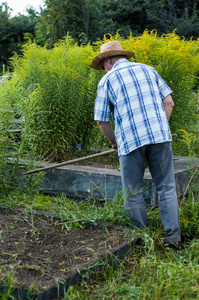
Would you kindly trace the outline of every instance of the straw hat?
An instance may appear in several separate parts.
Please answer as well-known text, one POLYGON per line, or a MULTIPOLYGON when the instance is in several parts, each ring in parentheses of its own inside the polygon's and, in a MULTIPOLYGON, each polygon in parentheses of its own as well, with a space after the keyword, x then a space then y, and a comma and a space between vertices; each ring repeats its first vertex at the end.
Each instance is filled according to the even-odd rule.
POLYGON ((92 62, 91 67, 95 69, 100 70, 102 69, 101 61, 106 58, 114 56, 121 55, 126 56, 127 59, 130 59, 134 54, 133 52, 129 51, 124 51, 119 41, 111 41, 106 43, 101 46, 101 53, 94 58, 92 62))

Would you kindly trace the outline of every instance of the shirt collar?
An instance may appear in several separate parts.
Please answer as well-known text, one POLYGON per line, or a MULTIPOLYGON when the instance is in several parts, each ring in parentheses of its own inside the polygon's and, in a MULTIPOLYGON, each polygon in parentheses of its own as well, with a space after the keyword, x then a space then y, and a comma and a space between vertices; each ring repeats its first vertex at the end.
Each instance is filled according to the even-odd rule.
POLYGON ((117 60, 115 64, 113 65, 112 69, 118 66, 119 64, 124 63, 128 61, 126 58, 122 58, 118 60, 117 60))

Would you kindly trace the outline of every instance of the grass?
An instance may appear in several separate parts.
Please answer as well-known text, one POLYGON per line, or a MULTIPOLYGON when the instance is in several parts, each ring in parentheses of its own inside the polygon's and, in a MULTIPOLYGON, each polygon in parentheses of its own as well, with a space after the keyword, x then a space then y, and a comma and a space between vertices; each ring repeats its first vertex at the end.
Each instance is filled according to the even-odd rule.
MULTIPOLYGON (((148 209, 148 227, 138 232, 142 239, 142 244, 133 250, 118 270, 110 270, 88 282, 83 282, 81 286, 71 287, 63 299, 176 299, 199 299, 199 196, 190 192, 188 197, 180 207, 182 235, 183 243, 185 247, 184 251, 177 252, 172 249, 165 249, 163 246, 163 232, 158 210, 154 209, 148 209)), ((59 215, 64 219, 71 219, 73 225, 66 222, 66 226, 70 229, 70 226, 83 227, 87 221, 95 223, 97 220, 124 225, 130 225, 126 217, 123 206, 123 201, 121 197, 116 197, 113 201, 100 204, 91 199, 82 202, 69 199, 64 196, 57 197, 51 196, 45 196, 39 193, 33 194, 21 194, 14 192, 6 196, 1 196, 0 202, 8 207, 18 206, 23 207, 28 211, 34 209, 47 211, 50 213, 59 215)), ((4 300, 12 299, 10 287, 6 294, 0 296, 4 300)), ((11 286, 10 281, 7 286, 11 286)))
MULTIPOLYGON (((71 288, 69 295, 69 299, 84 299, 88 298, 93 299, 198 299, 198 273, 199 271, 198 262, 194 262, 190 258, 189 252, 191 246, 188 246, 187 249, 180 253, 177 253, 173 251, 166 252, 162 249, 145 252, 145 249, 139 248, 134 251, 120 270, 116 270, 110 274, 106 274, 103 279, 94 281, 92 284, 85 284, 80 288, 71 288)), ((199 244, 196 240, 193 245, 198 251, 199 244)))

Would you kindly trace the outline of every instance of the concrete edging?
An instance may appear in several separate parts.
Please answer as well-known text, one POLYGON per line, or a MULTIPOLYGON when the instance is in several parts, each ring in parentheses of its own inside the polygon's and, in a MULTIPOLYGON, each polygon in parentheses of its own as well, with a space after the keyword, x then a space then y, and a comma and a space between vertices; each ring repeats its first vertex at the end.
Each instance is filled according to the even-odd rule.
MULTIPOLYGON (((69 197, 72 197, 84 199, 91 196, 99 200, 109 199, 110 200, 114 199, 116 194, 122 195, 122 187, 120 171, 102 168, 97 168, 81 165, 68 165, 44 171, 46 172, 44 182, 39 188, 45 193, 58 195, 63 194, 69 197)), ((199 165, 199 159, 193 158, 174 156, 174 169, 177 193, 179 197, 182 197, 185 193, 191 177, 194 171, 199 165)), ((151 206, 155 205, 157 197, 155 187, 151 177, 150 172, 145 172, 144 179, 144 189, 143 193, 146 203, 151 206)), ((19 161, 18 174, 18 185, 26 185, 27 176, 22 173, 27 170, 28 161, 19 161)), ((199 188, 199 174, 197 173, 198 179, 196 183, 191 182, 192 189, 199 188)), ((38 163, 37 167, 43 167, 44 163, 38 163)), ((13 162, 9 162, 9 169, 11 170, 13 162)), ((52 165, 51 163, 46 163, 45 166, 52 165)))

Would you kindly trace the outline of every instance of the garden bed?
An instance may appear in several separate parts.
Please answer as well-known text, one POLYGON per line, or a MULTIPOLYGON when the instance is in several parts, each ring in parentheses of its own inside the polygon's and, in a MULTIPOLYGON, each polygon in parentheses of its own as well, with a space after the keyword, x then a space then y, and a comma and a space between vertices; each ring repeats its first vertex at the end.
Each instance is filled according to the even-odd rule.
POLYGON ((84 278, 88 279, 94 274, 111 266, 118 267, 121 262, 130 250, 138 241, 133 236, 133 232, 119 227, 110 226, 87 224, 83 227, 69 228, 72 223, 64 222, 44 214, 27 213, 19 211, 6 212, 0 211, 0 234, 1 238, 0 259, 1 286, 0 291, 2 292, 10 279, 15 294, 20 299, 30 294, 33 299, 39 297, 39 299, 53 299, 64 295, 64 290, 67 290, 69 286, 79 283, 84 278))

